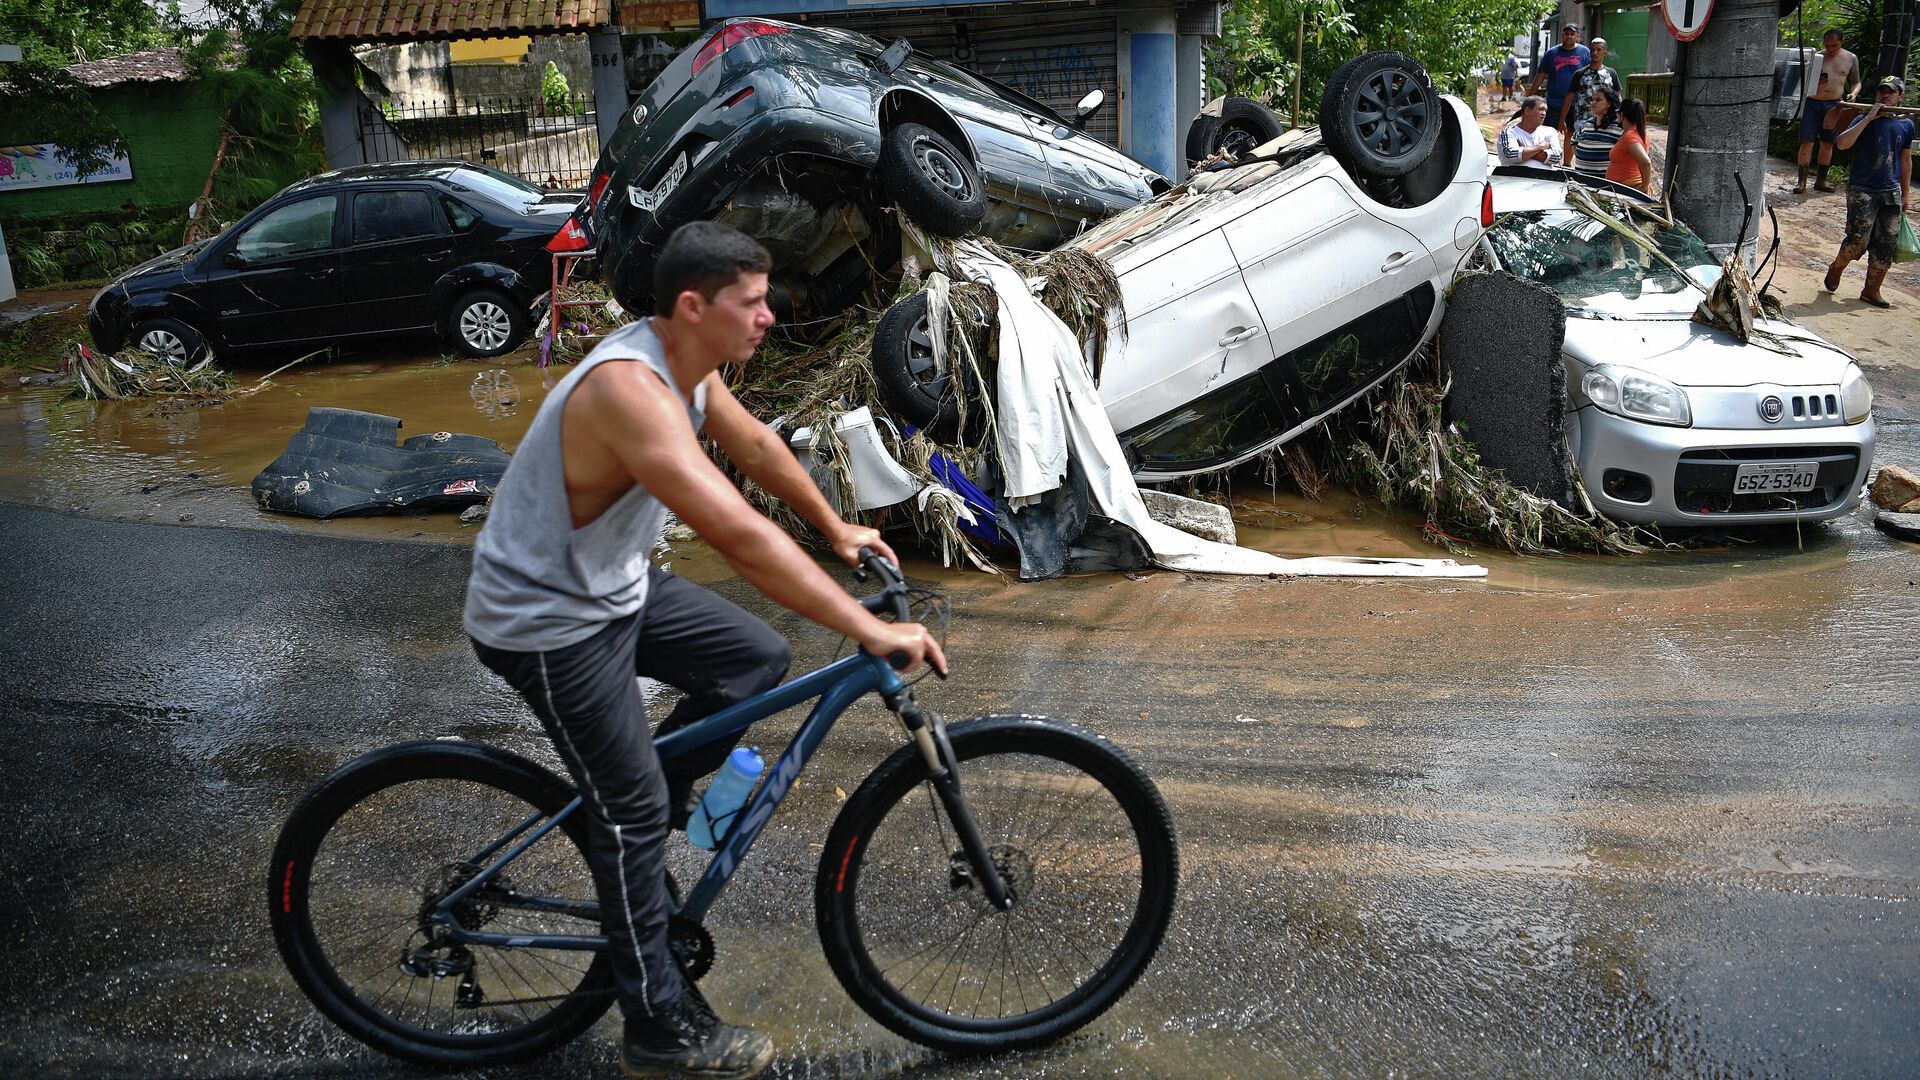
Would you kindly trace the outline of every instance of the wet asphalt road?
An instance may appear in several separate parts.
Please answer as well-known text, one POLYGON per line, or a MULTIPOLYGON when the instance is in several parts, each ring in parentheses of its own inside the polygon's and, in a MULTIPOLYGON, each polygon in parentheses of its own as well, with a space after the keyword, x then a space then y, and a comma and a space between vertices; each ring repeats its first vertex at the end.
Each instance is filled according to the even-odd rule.
MULTIPOLYGON (((942 576, 960 611, 950 644, 958 677, 923 696, 951 717, 1011 708, 1073 716, 1130 747, 1160 782, 1181 830, 1184 879, 1174 926, 1154 968, 1121 1005, 1074 1040, 1042 1051, 964 1062, 921 1051, 861 1016, 833 982, 812 932, 812 866, 838 800, 899 740, 875 705, 843 719, 714 913, 721 960, 706 985, 725 1013, 770 1029, 781 1046, 780 1076, 1640 1076, 1649 1075, 1909 1076, 1920 1070, 1920 732, 1920 555, 1852 522, 1808 537, 1666 559, 1500 562, 1488 584, 1212 581, 1162 574, 1007 587, 977 576, 942 576)), ((356 753, 406 738, 456 734, 552 760, 521 704, 473 660, 457 624, 466 547, 108 522, 11 507, 0 509, 0 759, 0 1076, 415 1076, 352 1042, 316 1016, 279 967, 264 920, 266 858, 276 824, 306 787, 356 753)), ((615 1028, 607 1021, 568 1050, 499 1076, 613 1077, 615 1028)), ((781 616, 802 665, 823 660, 836 642, 781 616)), ((677 568, 713 579, 712 555, 691 551, 677 568)), ((758 741, 779 746, 782 717, 758 741)))

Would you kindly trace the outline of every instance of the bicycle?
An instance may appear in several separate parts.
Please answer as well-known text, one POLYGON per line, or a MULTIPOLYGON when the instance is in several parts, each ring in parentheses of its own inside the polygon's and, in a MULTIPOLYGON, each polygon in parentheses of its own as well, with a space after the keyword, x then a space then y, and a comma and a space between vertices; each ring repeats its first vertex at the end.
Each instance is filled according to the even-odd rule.
MULTIPOLYGON (((671 879, 670 945, 690 979, 706 974, 715 950, 702 920, 836 719, 867 692, 878 693, 910 737, 848 796, 830 830, 815 878, 815 922, 829 965, 851 998, 886 1028, 926 1046, 963 1054, 1051 1042, 1098 1017, 1128 991, 1150 962, 1170 920, 1177 878, 1177 839, 1154 782, 1120 747, 1072 723, 1022 715, 987 715, 952 726, 919 704, 888 660, 857 652, 656 740, 663 761, 742 730, 759 720, 817 696, 818 702, 746 803, 693 888, 683 899, 671 879)), ((322 1013, 363 1042, 396 1057, 434 1066, 483 1066, 519 1060, 559 1047, 592 1026, 614 1000, 597 902, 586 867, 583 801, 565 780, 519 755, 470 742, 433 740, 398 744, 354 759, 325 778, 293 809, 276 842, 269 882, 271 921, 277 945, 294 979, 322 1013)), ((877 614, 907 620, 910 590, 894 566, 863 548, 863 569, 885 587, 860 601, 877 614)))

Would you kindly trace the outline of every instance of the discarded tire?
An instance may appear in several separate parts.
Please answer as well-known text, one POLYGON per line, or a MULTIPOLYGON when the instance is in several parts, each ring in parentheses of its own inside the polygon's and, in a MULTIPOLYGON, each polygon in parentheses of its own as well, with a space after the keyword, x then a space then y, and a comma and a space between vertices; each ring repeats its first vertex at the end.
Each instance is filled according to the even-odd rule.
POLYGON ((1413 170, 1431 155, 1439 139, 1442 122, 1440 97, 1423 67, 1411 57, 1399 52, 1383 51, 1362 54, 1334 71, 1318 109, 1321 133, 1330 153, 1357 181, 1393 180, 1413 170))
POLYGON ((1242 97, 1225 97, 1211 102, 1196 115, 1189 128, 1186 141, 1186 158, 1189 164, 1209 158, 1224 150, 1237 158, 1282 134, 1286 128, 1273 112, 1258 102, 1242 97))
POLYGON ((944 237, 959 238, 977 231, 987 212, 984 184, 977 166, 950 141, 927 126, 903 122, 887 133, 878 165, 881 183, 888 196, 911 218, 928 231, 944 237))
POLYGON ((922 429, 944 433, 953 432, 961 422, 963 412, 959 387, 971 384, 971 379, 960 378, 952 366, 942 371, 936 362, 930 330, 928 294, 921 292, 895 303, 884 313, 876 327, 871 356, 871 368, 881 397, 894 418, 922 429))

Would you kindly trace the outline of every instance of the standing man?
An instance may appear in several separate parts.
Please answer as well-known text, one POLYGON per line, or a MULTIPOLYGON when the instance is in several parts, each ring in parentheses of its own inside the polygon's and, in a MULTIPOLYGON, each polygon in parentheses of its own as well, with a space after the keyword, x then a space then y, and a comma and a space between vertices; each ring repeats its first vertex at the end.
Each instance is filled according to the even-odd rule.
MULTIPOLYGON (((661 251, 654 275, 653 315, 611 334, 546 396, 499 487, 475 550, 464 621, 480 659, 522 694, 542 724, 583 797, 590 840, 588 853, 624 1027, 619 1064, 629 1077, 697 1076, 706 1080, 742 1080, 766 1069, 774 1053, 767 1035, 721 1022, 676 964, 668 947, 669 898, 663 874, 669 826, 682 822, 692 783, 724 761, 728 746, 668 772, 656 752, 636 676, 651 676, 687 694, 661 724, 663 734, 772 687, 783 678, 791 657, 786 641, 762 621, 710 591, 651 565, 669 509, 707 541, 739 574, 775 602, 849 637, 877 657, 900 653, 945 673, 941 646, 920 625, 884 623, 869 613, 772 522, 755 510, 709 458, 698 437, 703 430, 742 472, 818 528, 838 556, 857 566, 861 547, 894 557, 875 531, 841 521, 782 439, 743 409, 717 373, 721 366, 746 364, 775 320, 766 303, 771 258, 761 245, 731 227, 701 221, 678 228, 661 251)), ((632 311, 645 298, 618 297, 632 311)))
POLYGON ((1502 129, 1497 139, 1497 151, 1500 165, 1523 166, 1550 170, 1561 166, 1564 159, 1563 144, 1558 131, 1545 123, 1548 110, 1546 102, 1538 95, 1530 95, 1523 100, 1519 118, 1502 129))
POLYGON ((1847 264, 1866 252, 1869 262, 1861 300, 1883 309, 1893 306, 1881 296, 1881 286, 1893 262, 1902 216, 1908 204, 1912 164, 1911 148, 1915 134, 1915 122, 1904 117, 1881 117, 1881 109, 1899 105, 1906 90, 1903 79, 1890 75, 1880 80, 1872 107, 1836 138, 1839 149, 1855 149, 1849 173, 1846 237, 1824 279, 1825 291, 1836 291, 1847 264))
POLYGON ((1562 130, 1563 140, 1568 138, 1568 132, 1575 130, 1592 111, 1592 103, 1597 90, 1603 87, 1612 91, 1616 102, 1624 98, 1621 80, 1616 70, 1605 65, 1609 49, 1604 38, 1596 37, 1590 43, 1590 65, 1579 69, 1574 78, 1565 111, 1557 125, 1562 130))
MULTIPOLYGON (((1562 128, 1567 117, 1568 101, 1574 77, 1591 62, 1591 54, 1587 47, 1579 43, 1581 28, 1576 24, 1568 23, 1561 28, 1561 44, 1543 55, 1531 89, 1533 94, 1544 94, 1549 124, 1556 129, 1562 128)), ((1565 135, 1563 131, 1561 137, 1564 144, 1565 135)))
POLYGON ((1816 83, 1804 98, 1798 152, 1798 180, 1794 194, 1805 194, 1815 141, 1819 143, 1815 190, 1827 192, 1836 190, 1827 181, 1834 149, 1835 133, 1827 123, 1830 112, 1843 100, 1855 100, 1861 88, 1858 58, 1842 47, 1843 39, 1839 30, 1827 29, 1823 35, 1823 50, 1814 57, 1819 71, 1816 83))
POLYGON ((1502 88, 1501 102, 1511 102, 1514 85, 1518 77, 1519 59, 1510 48, 1508 53, 1499 70, 1499 77, 1502 88))

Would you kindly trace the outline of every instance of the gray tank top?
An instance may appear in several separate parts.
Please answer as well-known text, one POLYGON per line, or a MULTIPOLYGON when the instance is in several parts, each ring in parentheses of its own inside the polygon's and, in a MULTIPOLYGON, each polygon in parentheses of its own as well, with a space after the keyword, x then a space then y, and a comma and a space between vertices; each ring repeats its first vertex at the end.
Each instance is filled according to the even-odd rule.
MULTIPOLYGON (((667 508, 637 483, 587 526, 573 529, 563 470, 561 424, 564 406, 574 387, 594 368, 608 361, 639 361, 651 367, 679 395, 680 390, 667 366, 664 348, 648 317, 610 334, 547 395, 503 477, 475 546, 474 563, 467 590, 464 626, 470 636, 497 649, 526 652, 549 651, 585 640, 611 622, 639 611, 646 599, 650 555, 663 533, 667 508)), ((687 414, 697 433, 704 424, 705 385, 697 387, 687 414)))

